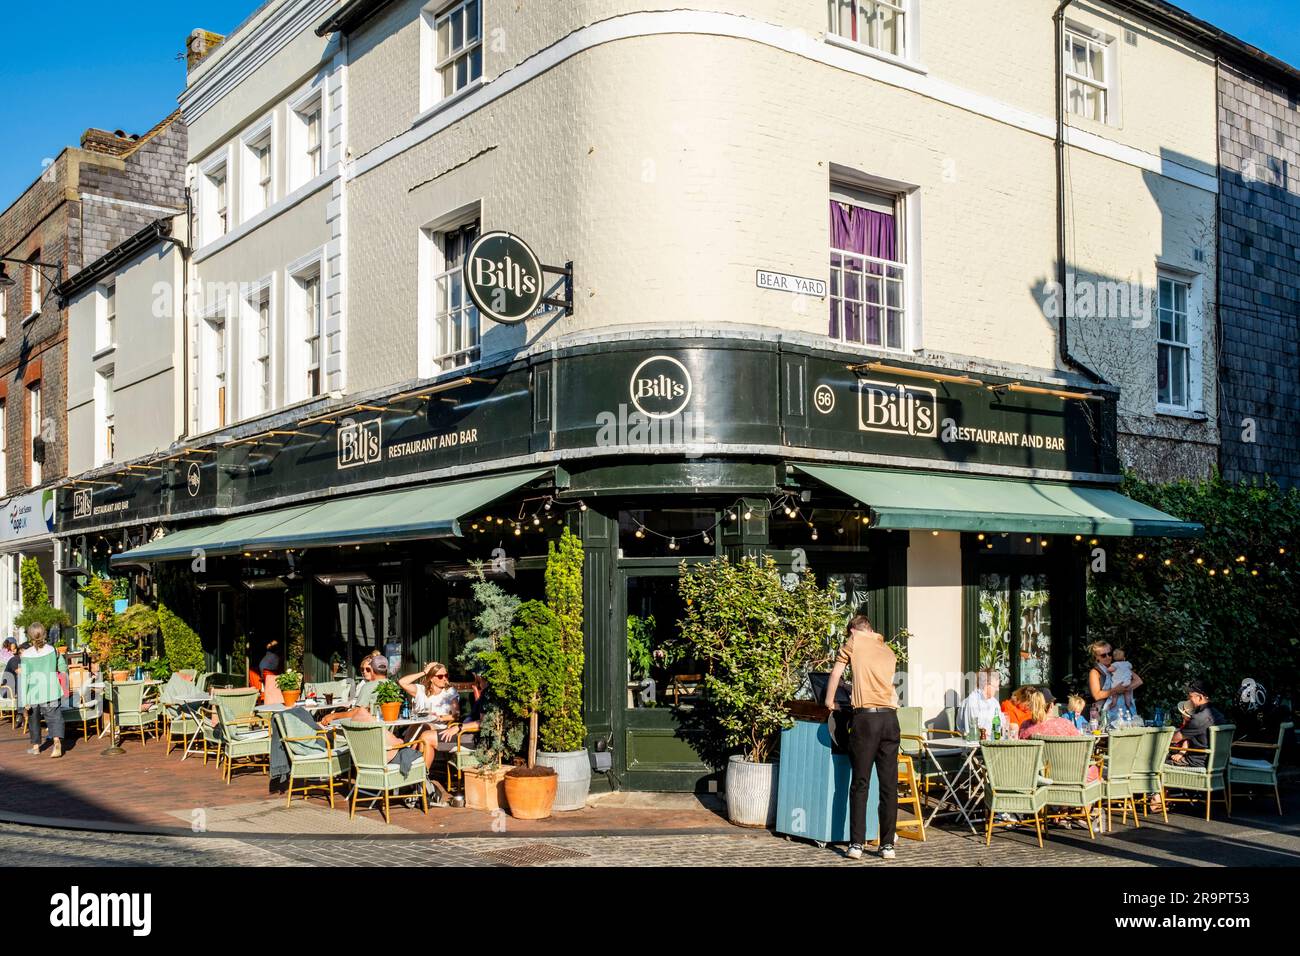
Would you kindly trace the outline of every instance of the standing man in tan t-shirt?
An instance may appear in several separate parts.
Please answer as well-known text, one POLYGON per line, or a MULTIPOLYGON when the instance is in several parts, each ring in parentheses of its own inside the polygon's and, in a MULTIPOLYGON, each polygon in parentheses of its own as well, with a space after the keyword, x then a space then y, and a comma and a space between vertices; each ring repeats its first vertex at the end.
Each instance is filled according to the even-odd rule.
POLYGON ((851 666, 853 678, 850 747, 853 772, 850 793, 850 846, 846 855, 853 859, 862 858, 866 827, 866 809, 869 796, 871 771, 874 765, 879 787, 879 834, 881 859, 894 860, 897 813, 897 770, 900 736, 897 714, 897 698, 893 683, 897 663, 895 654, 865 616, 859 614, 849 622, 847 639, 838 656, 827 685, 825 705, 834 710, 835 695, 846 665, 851 666))

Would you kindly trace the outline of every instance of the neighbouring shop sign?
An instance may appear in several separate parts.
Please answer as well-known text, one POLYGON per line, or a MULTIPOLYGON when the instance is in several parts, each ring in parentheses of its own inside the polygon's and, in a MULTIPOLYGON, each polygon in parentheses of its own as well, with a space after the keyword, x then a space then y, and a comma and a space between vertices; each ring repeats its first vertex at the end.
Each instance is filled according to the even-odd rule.
POLYGON ((759 288, 811 296, 821 298, 826 296, 828 291, 826 280, 809 278, 757 269, 756 276, 756 283, 759 288))
POLYGON ((49 535, 55 528, 55 490, 48 489, 13 497, 3 504, 4 522, 0 530, 0 546, 49 535))
POLYGON ((522 239, 507 232, 496 231, 483 234, 471 246, 466 256, 463 268, 465 285, 470 297, 481 313, 496 322, 508 324, 522 322, 535 312, 541 303, 543 292, 543 267, 533 251, 522 239))

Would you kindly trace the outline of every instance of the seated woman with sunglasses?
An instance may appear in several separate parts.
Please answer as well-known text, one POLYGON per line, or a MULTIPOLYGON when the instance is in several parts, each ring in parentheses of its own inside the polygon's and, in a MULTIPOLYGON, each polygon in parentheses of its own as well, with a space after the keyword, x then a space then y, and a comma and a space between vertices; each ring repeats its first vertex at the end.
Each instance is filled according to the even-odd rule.
MULTIPOLYGON (((413 739, 421 743, 427 766, 431 766, 434 753, 436 749, 447 749, 439 739, 439 731, 456 722, 459 715, 459 693, 451 684, 446 666, 438 662, 432 662, 424 670, 400 679, 401 686, 412 698, 411 710, 415 717, 438 717, 436 725, 419 728, 417 734, 413 739)), ((454 743, 449 749, 455 750, 454 743)))
POLYGON ((1093 702, 1090 715, 1091 719, 1099 720, 1104 702, 1113 696, 1121 696, 1142 686, 1142 679, 1135 672, 1130 683, 1114 683, 1110 668, 1112 657, 1112 646, 1108 641, 1098 640, 1089 646, 1095 659, 1088 675, 1089 692, 1093 702))

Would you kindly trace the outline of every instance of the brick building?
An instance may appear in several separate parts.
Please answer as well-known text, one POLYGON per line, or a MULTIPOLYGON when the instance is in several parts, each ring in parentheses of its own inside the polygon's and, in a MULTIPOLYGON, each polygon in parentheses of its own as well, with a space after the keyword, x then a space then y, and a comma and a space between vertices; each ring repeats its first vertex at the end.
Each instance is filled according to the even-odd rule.
POLYGON ((1236 480, 1270 475, 1285 488, 1300 484, 1300 432, 1295 425, 1300 413, 1300 182, 1300 72, 1284 69, 1269 70, 1224 61, 1219 69, 1220 179, 1219 212, 1222 436, 1221 469, 1226 478, 1236 480))
MULTIPOLYGON (((38 528, 46 509, 42 492, 67 472, 67 313, 59 308, 54 286, 159 217, 185 211, 184 169, 187 134, 177 111, 143 135, 88 129, 77 146, 64 149, 35 181, 0 214, 0 253, 6 281, 0 282, 0 498, 6 510, 24 509, 38 528)), ((0 627, 6 635, 20 600, 16 582, 19 557, 33 553, 40 559, 51 593, 55 595, 53 546, 46 527, 43 534, 26 534, 19 540, 0 539, 0 627)), ((46 522, 52 527, 52 504, 46 522)))

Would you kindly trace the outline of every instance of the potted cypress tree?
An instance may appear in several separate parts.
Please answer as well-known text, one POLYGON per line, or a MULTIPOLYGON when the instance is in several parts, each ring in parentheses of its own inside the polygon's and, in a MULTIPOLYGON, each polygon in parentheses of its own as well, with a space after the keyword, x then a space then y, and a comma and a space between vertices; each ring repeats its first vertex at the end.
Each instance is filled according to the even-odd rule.
POLYGON ((775 823, 777 764, 773 762, 780 731, 792 723, 786 706, 799 690, 809 670, 825 658, 826 637, 837 624, 834 590, 819 588, 811 571, 806 571, 787 586, 770 555, 758 560, 745 558, 738 562, 722 559, 681 569, 680 592, 685 604, 685 617, 680 623, 682 638, 706 670, 704 699, 691 720, 703 735, 702 750, 715 766, 725 762, 728 817, 735 824, 757 827, 771 826, 775 823))
MULTIPOLYGON (((467 808, 491 812, 505 806, 504 778, 507 771, 506 761, 523 746, 522 728, 508 720, 508 715, 494 695, 490 695, 484 706, 473 757, 474 768, 464 770, 465 804, 467 808)), ((520 600, 485 578, 482 562, 474 562, 478 579, 472 583, 472 591, 480 609, 474 620, 479 632, 466 642, 459 661, 471 673, 486 677, 490 656, 496 651, 501 635, 511 629, 520 600)))
POLYGON ((546 604, 552 613, 557 648, 558 681, 542 689, 542 720, 538 736, 537 766, 554 768, 557 775, 557 789, 553 809, 559 812, 585 808, 591 780, 591 762, 585 746, 586 729, 582 719, 584 658, 582 573, 584 553, 582 541, 566 527, 558 542, 549 542, 545 581, 546 604))

